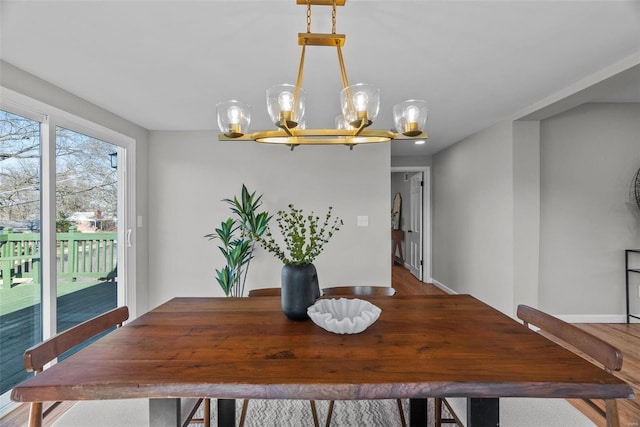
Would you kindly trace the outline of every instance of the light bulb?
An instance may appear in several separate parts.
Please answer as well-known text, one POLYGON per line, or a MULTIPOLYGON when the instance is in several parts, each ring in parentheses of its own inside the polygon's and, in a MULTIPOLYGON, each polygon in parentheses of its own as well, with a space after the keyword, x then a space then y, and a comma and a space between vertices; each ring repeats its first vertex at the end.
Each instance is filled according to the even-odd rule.
POLYGON ((236 124, 240 123, 241 115, 242 113, 240 108, 236 106, 231 106, 228 110, 228 116, 230 124, 236 124))
POLYGON ((278 103, 280 107, 281 111, 293 111, 294 97, 292 93, 287 91, 284 91, 279 94, 278 99, 278 103))
POLYGON ((420 111, 418 110, 420 109, 415 106, 408 106, 405 111, 405 115, 407 122, 412 123, 418 122, 417 121, 419 116, 420 111))
POLYGON ((355 109, 359 112, 365 111, 367 110, 368 100, 369 102, 368 95, 363 91, 359 91, 354 94, 353 99, 355 109))

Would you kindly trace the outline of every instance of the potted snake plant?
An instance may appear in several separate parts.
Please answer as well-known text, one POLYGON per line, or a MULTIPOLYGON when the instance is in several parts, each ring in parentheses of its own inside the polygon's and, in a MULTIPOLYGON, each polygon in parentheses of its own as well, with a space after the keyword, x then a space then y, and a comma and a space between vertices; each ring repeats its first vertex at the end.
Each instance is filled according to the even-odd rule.
POLYGON ((262 195, 256 195, 256 191, 250 192, 243 183, 240 198, 234 196, 233 199, 223 199, 229 206, 234 216, 222 221, 220 227, 215 229, 214 233, 205 235, 210 239, 218 239, 222 243, 218 247, 227 262, 220 270, 216 269, 216 280, 223 290, 226 296, 240 297, 244 295, 247 275, 257 241, 267 230, 271 217, 267 211, 258 211, 262 205, 262 195))

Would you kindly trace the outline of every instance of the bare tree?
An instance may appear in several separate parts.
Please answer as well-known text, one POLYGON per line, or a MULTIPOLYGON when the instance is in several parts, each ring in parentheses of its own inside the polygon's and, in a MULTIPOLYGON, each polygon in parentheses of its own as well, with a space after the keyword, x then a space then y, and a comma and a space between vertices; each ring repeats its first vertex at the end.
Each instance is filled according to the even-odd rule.
POLYGON ((31 158, 38 158, 39 154, 40 126, 38 122, 8 113, 2 112, 0 115, 0 161, 14 158, 18 159, 31 158))
MULTIPOLYGON (((117 200, 117 177, 116 170, 111 168, 109 156, 117 147, 103 141, 63 128, 56 128, 56 203, 59 219, 74 212, 83 211, 93 212, 97 211, 115 213, 117 200)), ((14 221, 24 223, 28 221, 37 223, 40 215, 40 123, 0 110, 0 222, 14 221)))

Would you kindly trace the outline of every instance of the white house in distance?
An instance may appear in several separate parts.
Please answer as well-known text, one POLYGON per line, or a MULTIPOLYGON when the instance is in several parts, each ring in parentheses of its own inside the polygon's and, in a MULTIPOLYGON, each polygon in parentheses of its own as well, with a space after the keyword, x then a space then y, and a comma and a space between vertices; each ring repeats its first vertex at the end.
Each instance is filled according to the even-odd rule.
POLYGON ((115 231, 116 216, 112 213, 106 213, 99 211, 92 211, 90 212, 75 212, 66 219, 69 221, 75 223, 76 229, 81 232, 111 231, 115 231))

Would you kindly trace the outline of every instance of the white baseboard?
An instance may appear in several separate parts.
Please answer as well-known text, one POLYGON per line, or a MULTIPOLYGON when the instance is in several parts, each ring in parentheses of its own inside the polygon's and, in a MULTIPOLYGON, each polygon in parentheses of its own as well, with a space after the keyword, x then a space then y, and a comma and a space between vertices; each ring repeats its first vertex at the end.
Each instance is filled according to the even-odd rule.
MULTIPOLYGON (((602 314, 598 315, 590 314, 573 314, 569 315, 563 314, 552 314, 555 316, 568 323, 626 323, 626 315, 620 314, 602 314)), ((440 289, 449 294, 459 294, 434 278, 430 278, 428 282, 433 284, 440 289)), ((640 323, 640 320, 636 320, 632 319, 632 323, 640 323)))
POLYGON ((440 289, 449 294, 457 294, 457 292, 449 288, 445 285, 433 278, 430 278, 428 282, 433 284, 440 289))
POLYGON ((554 314, 554 316, 559 318, 564 321, 570 323, 626 323, 626 315, 612 314, 592 315, 594 314, 574 314, 570 315, 554 314))

